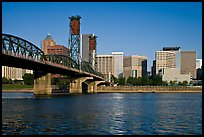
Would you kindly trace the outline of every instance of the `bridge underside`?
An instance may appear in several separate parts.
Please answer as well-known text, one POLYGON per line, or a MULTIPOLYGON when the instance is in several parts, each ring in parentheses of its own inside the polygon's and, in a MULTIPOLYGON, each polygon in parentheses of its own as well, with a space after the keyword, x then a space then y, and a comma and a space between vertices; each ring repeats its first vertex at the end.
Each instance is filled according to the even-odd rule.
MULTIPOLYGON (((60 74, 68 76, 72 78, 89 77, 90 75, 91 74, 82 73, 81 74, 79 70, 72 68, 61 68, 57 66, 55 66, 48 64, 42 63, 35 61, 25 59, 18 57, 8 55, 4 54, 2 54, 1 57, 1 62, 2 66, 6 66, 20 68, 32 70, 41 72, 45 72, 53 74, 60 74)), ((102 80, 102 79, 98 77, 94 77, 95 80, 102 80)))
POLYGON ((94 77, 90 77, 90 75, 85 73, 79 73, 79 70, 70 69, 62 68, 48 64, 41 63, 36 61, 29 60, 18 57, 2 54, 1 58, 1 62, 2 66, 6 66, 20 68, 34 70, 34 94, 37 95, 45 95, 52 94, 51 78, 51 74, 60 74, 65 75, 70 77, 70 82, 71 80, 70 86, 69 93, 95 93, 97 89, 96 87, 99 81, 101 81, 101 78, 94 77))

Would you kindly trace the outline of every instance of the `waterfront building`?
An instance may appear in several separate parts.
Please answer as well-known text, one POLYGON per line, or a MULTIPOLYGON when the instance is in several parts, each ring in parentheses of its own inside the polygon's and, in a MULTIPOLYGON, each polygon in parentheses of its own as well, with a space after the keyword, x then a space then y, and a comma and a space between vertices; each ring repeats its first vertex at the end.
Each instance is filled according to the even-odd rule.
POLYGON ((42 49, 44 53, 44 54, 48 54, 48 50, 47 47, 50 46, 55 46, 56 44, 56 42, 55 42, 50 34, 48 34, 44 40, 42 42, 42 49))
POLYGON ((125 56, 123 62, 124 73, 124 77, 127 79, 129 77, 133 77, 137 78, 140 77, 147 76, 147 57, 145 56, 131 55, 133 56, 125 56))
POLYGON ((112 52, 111 55, 113 56, 114 60, 114 69, 113 73, 114 77, 118 77, 116 78, 121 77, 123 77, 123 52, 112 52))
POLYGON ((159 70, 165 68, 176 68, 176 53, 172 51, 156 51, 156 74, 158 74, 159 70))
POLYGON ((190 74, 181 74, 180 72, 180 68, 162 68, 164 69, 160 69, 159 74, 160 75, 162 76, 162 80, 165 81, 167 81, 169 83, 171 81, 181 82, 186 81, 189 83, 192 79, 190 74))
POLYGON ((114 59, 113 55, 96 55, 96 63, 97 61, 96 67, 96 71, 97 71, 103 74, 104 77, 106 81, 111 82, 111 76, 114 75, 114 65, 115 67, 114 63, 114 59))
POLYGON ((190 75, 190 78, 191 80, 196 78, 196 52, 194 51, 182 51, 181 52, 180 47, 164 47, 162 51, 156 51, 155 57, 156 59, 156 74, 158 74, 162 76, 163 80, 168 79, 167 76, 168 78, 167 74, 170 77, 175 78, 179 81, 181 80, 181 81, 186 78, 186 81, 189 81, 189 76, 186 75, 190 75), (173 72, 174 68, 175 70, 175 74, 170 72, 173 72), (177 71, 178 73, 178 69, 180 73, 176 74, 177 71), (182 74, 187 74, 185 75, 180 75, 182 74), (177 75, 179 76, 176 76, 177 75))
POLYGON ((25 73, 28 73, 33 74, 33 70, 29 70, 20 68, 10 67, 6 66, 2 66, 2 77, 6 77, 7 79, 18 80, 23 80, 23 78, 22 78, 25 73))
POLYGON ((193 79, 196 79, 196 51, 181 51, 181 74, 191 74, 193 79))

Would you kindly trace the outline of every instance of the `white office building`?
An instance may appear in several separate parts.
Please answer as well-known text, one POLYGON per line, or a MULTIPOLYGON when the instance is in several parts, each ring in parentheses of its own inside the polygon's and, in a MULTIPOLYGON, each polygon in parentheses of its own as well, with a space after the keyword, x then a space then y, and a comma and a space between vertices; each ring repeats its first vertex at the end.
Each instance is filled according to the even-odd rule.
POLYGON ((112 52, 111 55, 113 56, 114 60, 114 68, 113 75, 118 78, 118 77, 122 77, 123 75, 123 52, 112 52))

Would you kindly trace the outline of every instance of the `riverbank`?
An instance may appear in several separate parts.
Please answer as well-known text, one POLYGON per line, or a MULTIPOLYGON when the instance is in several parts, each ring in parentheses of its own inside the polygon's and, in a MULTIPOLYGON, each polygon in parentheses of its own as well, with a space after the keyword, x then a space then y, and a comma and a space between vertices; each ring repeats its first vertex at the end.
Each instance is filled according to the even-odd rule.
POLYGON ((15 89, 11 90, 6 89, 8 90, 2 90, 2 92, 17 92, 28 93, 32 93, 33 91, 33 89, 16 89, 14 90, 15 89))
POLYGON ((114 87, 110 86, 100 86, 99 88, 98 86, 97 93, 162 93, 164 92, 169 93, 169 92, 171 93, 176 92, 174 93, 180 92, 178 93, 183 93, 190 92, 188 93, 197 92, 202 92, 202 86, 193 87, 185 86, 118 86, 114 87))

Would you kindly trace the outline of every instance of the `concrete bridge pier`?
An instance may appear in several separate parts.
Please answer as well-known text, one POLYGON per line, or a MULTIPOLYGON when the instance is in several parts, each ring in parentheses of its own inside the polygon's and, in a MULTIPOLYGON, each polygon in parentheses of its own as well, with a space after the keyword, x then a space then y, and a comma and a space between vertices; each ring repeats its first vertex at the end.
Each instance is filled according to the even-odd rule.
POLYGON ((93 77, 80 77, 82 78, 78 78, 74 80, 73 80, 70 82, 70 86, 69 93, 88 93, 88 89, 90 89, 87 83, 85 83, 86 80, 91 79, 92 81, 93 77))
POLYGON ((42 72, 38 71, 35 71, 34 74, 34 95, 51 95, 52 93, 51 77, 51 73, 42 72))
POLYGON ((87 93, 97 93, 97 85, 101 83, 101 82, 105 82, 103 81, 97 81, 89 80, 89 79, 84 82, 87 86, 88 87, 87 90, 88 88, 87 93))
POLYGON ((79 78, 75 80, 73 80, 70 84, 70 93, 97 93, 97 85, 102 82, 105 82, 103 81, 95 81, 94 82, 93 77, 81 77, 83 78, 79 78))

